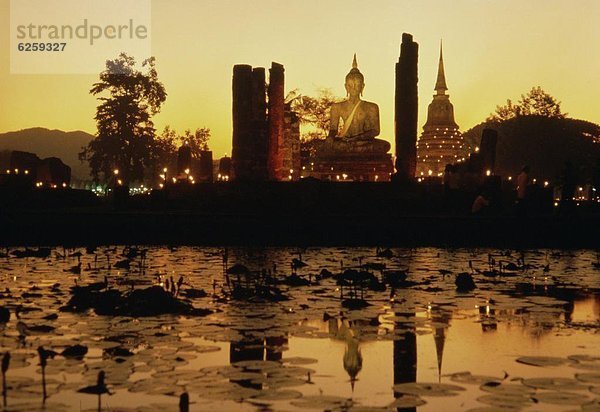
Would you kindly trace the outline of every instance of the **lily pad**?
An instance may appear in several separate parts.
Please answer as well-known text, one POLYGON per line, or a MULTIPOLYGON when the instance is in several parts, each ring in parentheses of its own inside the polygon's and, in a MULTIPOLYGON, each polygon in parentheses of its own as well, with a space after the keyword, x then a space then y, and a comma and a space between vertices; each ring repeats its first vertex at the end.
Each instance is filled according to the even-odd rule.
POLYGON ((318 361, 317 359, 305 357, 289 357, 291 358, 286 358, 282 360, 284 363, 288 363, 292 365, 304 365, 317 363, 318 361))
POLYGON ((255 399, 263 401, 275 401, 295 399, 302 397, 302 393, 298 391, 289 389, 283 390, 277 390, 267 389, 261 391, 259 395, 254 398, 255 399))
POLYGON ((427 402, 418 396, 407 394, 403 394, 397 398, 391 403, 386 407, 395 409, 400 408, 413 408, 421 406, 427 402))
POLYGON ((477 401, 483 403, 491 405, 495 407, 501 408, 503 410, 519 410, 534 402, 528 396, 514 395, 492 394, 488 395, 484 395, 477 398, 477 401))
POLYGON ((589 373, 579 373, 575 374, 575 378, 579 381, 586 383, 596 384, 600 384, 600 372, 591 372, 589 373))
POLYGON ((422 396, 455 396, 459 394, 457 392, 466 390, 463 387, 451 384, 433 383, 401 383, 393 386, 393 390, 396 392, 413 395, 422 396))
POLYGON ((534 356, 525 356, 517 359, 517 362, 533 366, 543 367, 556 366, 562 365, 568 363, 568 359, 556 357, 534 356))
POLYGON ((522 382, 525 386, 528 386, 537 389, 546 389, 559 391, 564 390, 578 390, 587 388, 578 381, 579 380, 568 378, 560 378, 544 377, 542 378, 537 378, 523 379, 522 382))
POLYGON ((481 385, 490 382, 501 382, 502 378, 495 377, 482 375, 473 375, 469 372, 459 372, 450 375, 450 379, 454 382, 460 383, 481 385))
POLYGON ((318 396, 307 396, 297 400, 291 401, 290 403, 295 406, 300 408, 311 409, 330 410, 338 408, 349 408, 353 403, 351 399, 335 396, 320 395, 318 396))
POLYGON ((502 383, 492 382, 488 382, 480 386, 481 390, 495 394, 510 396, 528 396, 534 394, 535 390, 529 387, 522 385, 518 384, 502 383))
POLYGON ((591 400, 588 396, 576 393, 566 392, 542 392, 532 396, 536 401, 546 403, 561 405, 582 405, 587 403, 591 401, 591 400))

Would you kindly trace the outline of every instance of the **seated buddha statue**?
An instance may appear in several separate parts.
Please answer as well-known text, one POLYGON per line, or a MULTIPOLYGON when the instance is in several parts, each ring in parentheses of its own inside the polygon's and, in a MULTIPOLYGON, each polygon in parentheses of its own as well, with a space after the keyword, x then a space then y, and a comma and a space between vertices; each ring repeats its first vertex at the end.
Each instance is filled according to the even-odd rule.
POLYGON ((379 155, 386 154, 390 148, 390 143, 384 140, 374 138, 380 134, 379 108, 377 104, 361 100, 361 96, 365 85, 363 75, 358 69, 355 54, 354 56, 352 68, 345 78, 345 88, 347 92, 347 100, 332 104, 330 111, 330 129, 328 137, 316 147, 316 156, 333 156, 349 154, 372 154, 379 155))

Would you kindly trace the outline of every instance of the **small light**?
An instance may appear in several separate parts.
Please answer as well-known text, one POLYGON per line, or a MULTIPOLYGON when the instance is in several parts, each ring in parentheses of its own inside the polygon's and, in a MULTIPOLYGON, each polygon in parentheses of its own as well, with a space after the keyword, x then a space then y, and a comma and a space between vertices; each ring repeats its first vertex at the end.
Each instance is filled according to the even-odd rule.
POLYGON ((161 189, 165 186, 161 183, 160 182, 159 186, 161 189))
POLYGON ((187 176, 190 172, 190 169, 188 168, 187 167, 184 171, 187 176))
POLYGON ((550 184, 549 183, 548 181, 544 181, 544 187, 546 187, 550 184))
POLYGON ((65 182, 63 182, 62 185, 63 188, 66 188, 67 186, 65 182))
POLYGON ((122 185, 122 180, 120 179, 117 180, 118 185, 122 185))
POLYGON ((119 170, 118 169, 114 169, 113 171, 114 175, 118 175, 119 174, 119 170))
POLYGON ((491 170, 487 169, 489 170, 486 170, 486 176, 490 176, 491 174, 491 170))
POLYGON ((26 170, 24 172, 26 175, 30 173, 28 172, 30 171, 26 170))
POLYGON ((509 176, 508 179, 508 181, 511 181, 512 180, 512 176, 509 176))
POLYGON ((163 167, 163 172, 166 173, 168 169, 165 167, 164 169, 163 167))

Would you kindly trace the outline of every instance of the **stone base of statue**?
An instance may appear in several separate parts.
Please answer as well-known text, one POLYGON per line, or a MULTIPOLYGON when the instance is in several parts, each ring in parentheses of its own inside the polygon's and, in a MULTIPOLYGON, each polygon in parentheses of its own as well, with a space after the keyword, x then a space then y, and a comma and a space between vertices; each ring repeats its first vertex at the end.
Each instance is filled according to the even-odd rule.
POLYGON ((389 142, 379 139, 372 139, 363 143, 348 142, 343 139, 336 139, 328 138, 317 147, 316 154, 303 169, 303 176, 316 178, 321 180, 338 181, 388 182, 394 170, 391 155, 387 153, 390 146, 389 142))

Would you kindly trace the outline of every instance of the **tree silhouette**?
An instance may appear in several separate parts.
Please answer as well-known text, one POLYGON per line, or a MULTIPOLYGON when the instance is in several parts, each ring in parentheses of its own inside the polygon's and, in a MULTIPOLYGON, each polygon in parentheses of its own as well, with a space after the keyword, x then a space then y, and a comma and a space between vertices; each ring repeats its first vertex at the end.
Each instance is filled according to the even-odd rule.
POLYGON ((211 133, 209 128, 197 128, 193 135, 190 129, 186 130, 183 136, 179 138, 183 143, 187 144, 191 148, 192 157, 196 158, 200 158, 200 152, 209 150, 208 142, 210 138, 211 133))
POLYGON ((162 173, 162 169, 169 166, 174 161, 176 157, 177 148, 180 137, 174 129, 173 130, 168 124, 163 130, 163 132, 155 137, 154 143, 152 149, 152 167, 153 177, 155 177, 162 173))
POLYGON ((153 181, 157 181, 158 177, 163 173, 163 168, 172 169, 177 163, 177 152, 179 147, 186 144, 190 147, 193 158, 200 158, 200 152, 209 150, 208 142, 210 138, 210 128, 199 128, 193 133, 189 129, 185 131, 183 135, 179 133, 168 124, 160 134, 155 137, 152 152, 152 175, 153 181))
POLYGON ((118 169, 121 179, 126 182, 142 181, 146 168, 155 166, 163 151, 169 149, 162 146, 165 142, 155 138, 155 129, 151 117, 159 111, 167 96, 164 86, 158 80, 154 57, 144 60, 142 64, 143 72, 137 69, 135 59, 122 52, 115 60, 108 60, 104 71, 99 74, 100 81, 94 84, 90 93, 96 96, 101 95, 98 99, 101 103, 97 108, 95 119, 97 123, 97 137, 88 144, 79 155, 80 159, 89 162, 91 173, 96 181, 108 181, 114 169, 118 169))
POLYGON ((290 102, 292 110, 299 116, 301 123, 314 126, 317 132, 321 132, 324 139, 329 132, 330 110, 332 104, 342 100, 334 96, 329 89, 322 88, 318 90, 317 97, 297 95, 297 91, 291 92, 297 96, 290 98, 290 94, 286 99, 290 102))
POLYGON ((526 95, 521 95, 521 99, 515 105, 509 98, 505 106, 497 106, 495 113, 492 114, 485 120, 493 122, 499 122, 521 116, 537 116, 559 118, 564 118, 568 113, 561 113, 560 103, 552 96, 544 91, 541 87, 537 86, 532 88, 526 95))
POLYGON ((286 96, 286 101, 297 115, 300 119, 301 124, 309 126, 309 131, 303 132, 300 138, 301 152, 302 158, 308 158, 314 154, 318 141, 326 138, 329 132, 330 114, 331 105, 342 100, 331 93, 330 89, 322 88, 318 90, 317 97, 304 96, 300 94, 295 90, 286 96))

